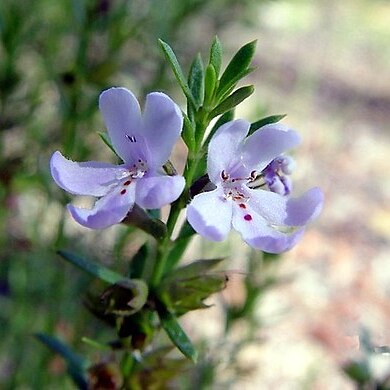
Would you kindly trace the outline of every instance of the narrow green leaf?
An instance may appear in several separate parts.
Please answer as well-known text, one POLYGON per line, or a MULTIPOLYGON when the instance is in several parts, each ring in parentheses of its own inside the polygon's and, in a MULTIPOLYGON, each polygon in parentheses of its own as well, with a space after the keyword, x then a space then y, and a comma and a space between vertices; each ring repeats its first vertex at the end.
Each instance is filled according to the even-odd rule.
POLYGON ((99 264, 90 261, 70 252, 63 250, 59 250, 57 253, 67 261, 83 270, 84 271, 110 284, 114 284, 124 279, 123 276, 99 264))
POLYGON ((189 87, 196 103, 198 108, 203 104, 204 94, 204 68, 202 59, 199 53, 195 58, 191 65, 189 73, 188 82, 189 87))
POLYGON ((129 267, 130 267, 129 272, 129 276, 131 279, 134 278, 141 278, 143 274, 145 266, 147 262, 148 253, 148 249, 147 244, 145 244, 141 246, 137 252, 133 257, 130 262, 129 267))
POLYGON ((176 317, 164 306, 160 303, 157 307, 157 311, 160 319, 161 325, 166 332, 168 336, 175 346, 189 359, 196 363, 197 359, 197 352, 194 347, 191 341, 184 331, 181 327, 176 317))
POLYGON ((115 150, 107 133, 103 132, 98 132, 98 134, 101 139, 111 150, 118 158, 120 158, 116 151, 115 150))
POLYGON ((54 352, 58 354, 66 361, 68 373, 79 389, 87 390, 88 386, 86 375, 86 371, 89 365, 89 363, 83 358, 77 354, 72 351, 68 346, 58 339, 54 337, 42 333, 38 333, 34 335, 39 341, 45 345, 54 352))
POLYGON ((209 271, 218 266, 225 258, 217 258, 215 259, 198 260, 186 265, 181 267, 177 269, 170 274, 164 280, 164 282, 172 280, 173 281, 178 279, 189 278, 204 274, 209 271))
POLYGON ((183 92, 191 104, 194 108, 198 108, 194 98, 188 85, 186 79, 179 63, 171 47, 167 43, 160 39, 159 38, 159 43, 166 58, 171 67, 174 74, 183 92))
POLYGON ((255 131, 264 126, 270 124, 276 123, 286 117, 286 114, 281 114, 283 115, 274 115, 263 118, 251 124, 248 136, 249 135, 253 134, 255 131))
POLYGON ((221 66, 222 60, 222 46, 220 41, 217 36, 216 36, 213 41, 210 50, 210 55, 209 64, 213 66, 216 73, 216 77, 218 78, 221 66))
POLYGON ((108 352, 112 350, 112 346, 111 348, 110 344, 103 344, 92 339, 87 337, 83 337, 82 336, 81 341, 90 346, 99 350, 108 352))
POLYGON ((182 136, 183 140, 190 151, 193 151, 195 147, 195 130, 193 125, 188 117, 184 112, 183 115, 183 127, 182 136))
POLYGON ((229 111, 235 107, 251 95, 254 91, 253 85, 248 85, 250 86, 245 86, 240 88, 234 92, 219 104, 210 114, 210 119, 218 115, 223 114, 228 111, 229 111))
POLYGON ((246 76, 255 70, 257 69, 255 68, 248 68, 238 73, 227 83, 225 83, 222 87, 220 83, 216 94, 216 98, 218 102, 219 102, 227 97, 226 96, 230 94, 233 90, 238 82, 239 81, 246 76))
POLYGON ((205 76, 205 91, 204 106, 207 111, 212 103, 214 94, 216 86, 217 80, 217 75, 214 66, 211 64, 209 64, 206 69, 205 76))
POLYGON ((236 80, 237 83, 237 75, 241 74, 247 70, 251 62, 255 52, 256 45, 256 41, 252 41, 240 48, 229 63, 221 77, 219 84, 219 88, 216 95, 220 95, 220 91, 225 88, 225 86, 232 83, 232 80, 236 80))

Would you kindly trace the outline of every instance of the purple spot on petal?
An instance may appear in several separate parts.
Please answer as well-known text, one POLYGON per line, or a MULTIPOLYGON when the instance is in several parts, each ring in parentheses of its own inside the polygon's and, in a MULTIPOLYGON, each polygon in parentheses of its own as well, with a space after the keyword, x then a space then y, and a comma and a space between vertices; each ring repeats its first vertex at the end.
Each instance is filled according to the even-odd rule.
POLYGON ((122 195, 123 195, 127 192, 126 189, 124 189, 119 193, 122 195))
POLYGON ((246 214, 245 216, 244 214, 244 219, 247 221, 251 221, 252 220, 252 216, 250 214, 246 214))

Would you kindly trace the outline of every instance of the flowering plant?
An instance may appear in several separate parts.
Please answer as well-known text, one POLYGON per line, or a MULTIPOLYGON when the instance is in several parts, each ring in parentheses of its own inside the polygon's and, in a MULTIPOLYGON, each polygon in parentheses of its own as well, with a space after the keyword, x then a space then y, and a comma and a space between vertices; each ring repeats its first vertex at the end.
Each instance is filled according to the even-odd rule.
MULTIPOLYGON (((232 227, 239 232, 247 244, 266 253, 280 253, 293 247, 303 235, 306 224, 318 216, 324 200, 320 188, 313 188, 297 198, 290 198, 292 187, 290 176, 295 162, 285 152, 299 144, 300 138, 294 130, 278 123, 284 116, 271 116, 252 123, 234 117, 234 108, 253 93, 253 86, 236 87, 237 83, 254 69, 250 67, 256 43, 251 42, 241 48, 221 74, 222 48, 217 38, 210 48, 209 61, 205 67, 200 56, 196 57, 186 78, 172 49, 165 42, 160 41, 161 48, 187 100, 187 110, 185 114, 165 93, 155 92, 147 95, 142 116, 138 102, 132 93, 124 88, 110 88, 100 95, 99 106, 108 130, 105 140, 121 161, 118 165, 93 161, 79 163, 68 160, 58 151, 53 154, 50 163, 52 177, 59 186, 72 194, 99 197, 92 209, 83 209, 68 204, 68 211, 77 222, 87 228, 102 229, 121 223, 138 227, 151 235, 132 257, 129 270, 125 275, 60 248, 59 254, 66 260, 104 282, 105 286, 99 294, 88 294, 87 305, 92 313, 116 329, 116 342, 105 345, 117 354, 112 361, 81 365, 57 340, 42 334, 40 339, 67 359, 73 370, 73 379, 83 388, 101 388, 103 379, 108 377, 119 388, 141 388, 145 372, 153 363, 148 360, 152 353, 166 355, 152 343, 161 327, 184 356, 195 362, 199 354, 178 321, 178 317, 189 311, 208 307, 203 300, 226 287, 226 273, 213 271, 223 259, 203 259, 179 267, 184 251, 196 232, 207 240, 218 241, 225 240, 232 227), (173 146, 181 135, 188 151, 183 175, 178 175, 169 160, 173 146), (170 204, 169 214, 163 223, 156 209, 170 204), (179 216, 185 208, 187 220, 182 224, 179 216), (173 231, 179 231, 174 239, 173 231), (212 127, 212 120, 218 117, 212 127)), ((253 301, 261 292, 260 287, 251 284, 247 299, 253 301)), ((231 311, 229 319, 247 315, 250 305, 239 313, 231 311)), ((162 375, 154 384, 164 386, 166 376, 162 375)))

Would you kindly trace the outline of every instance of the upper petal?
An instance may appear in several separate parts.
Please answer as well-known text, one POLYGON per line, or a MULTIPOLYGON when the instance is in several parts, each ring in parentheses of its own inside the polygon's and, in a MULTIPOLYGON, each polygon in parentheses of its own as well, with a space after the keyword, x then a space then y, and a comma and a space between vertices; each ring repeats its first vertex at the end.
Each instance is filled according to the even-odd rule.
POLYGON ((212 191, 206 192, 196 195, 187 208, 187 219, 196 232, 207 239, 213 241, 223 241, 231 230, 232 210, 232 202, 225 199, 221 188, 218 188, 212 191))
POLYGON ((145 160, 147 156, 139 155, 146 152, 143 143, 143 138, 141 128, 141 116, 139 104, 136 98, 130 91, 125 88, 120 88, 114 87, 102 92, 99 99, 99 107, 102 113, 112 143, 114 148, 123 161, 131 164, 139 158, 145 160))
POLYGON ((233 218, 232 223, 234 228, 241 233, 243 240, 256 249, 271 253, 280 253, 290 249, 297 243, 304 233, 304 228, 303 228, 287 233, 277 230, 271 226, 269 224, 263 216, 259 214, 247 203, 245 209, 238 206, 233 207, 233 218))
POLYGON ((185 185, 185 181, 183 177, 178 175, 174 176, 164 176, 145 177, 138 180, 136 194, 136 203, 140 206, 149 209, 157 209, 174 201, 179 197, 183 190, 185 185))
POLYGON ((180 109, 166 94, 159 92, 155 92, 147 95, 145 105, 143 116, 143 126, 144 136, 150 152, 148 165, 153 168, 159 168, 167 161, 171 153, 173 147, 180 135, 182 129, 183 117, 180 109))
POLYGON ((67 159, 57 150, 52 156, 50 162, 51 175, 55 181, 60 187, 73 194, 97 196, 105 196, 111 189, 113 184, 117 182, 119 177, 125 169, 115 165, 106 163, 91 161, 78 163, 67 159))
POLYGON ((224 170, 230 173, 237 169, 236 164, 241 165, 239 153, 241 141, 243 141, 249 130, 250 123, 242 119, 231 121, 221 126, 216 132, 209 143, 207 164, 208 166, 208 173, 211 181, 216 184, 221 181, 221 172, 224 170))
POLYGON ((70 204, 67 206, 70 213, 77 222, 83 226, 94 229, 103 229, 122 221, 134 204, 136 184, 133 183, 126 188, 126 193, 122 194, 120 188, 115 190, 98 200, 92 209, 87 209, 75 207, 70 204))
POLYGON ((260 171, 266 167, 272 160, 287 150, 296 146, 300 143, 300 137, 295 131, 281 124, 271 124, 262 127, 246 139, 242 145, 241 153, 243 165, 249 170, 255 169, 260 171))

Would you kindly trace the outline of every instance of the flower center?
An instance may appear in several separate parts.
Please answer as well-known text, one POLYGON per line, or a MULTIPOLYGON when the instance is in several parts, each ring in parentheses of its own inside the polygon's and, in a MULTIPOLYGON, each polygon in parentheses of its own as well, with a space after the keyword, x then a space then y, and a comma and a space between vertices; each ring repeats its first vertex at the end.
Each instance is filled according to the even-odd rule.
POLYGON ((231 178, 230 175, 223 170, 221 173, 222 182, 222 186, 224 191, 224 195, 225 199, 230 199, 240 204, 240 208, 246 208, 245 204, 243 204, 249 200, 249 195, 246 189, 246 185, 250 178, 231 178))
POLYGON ((140 159, 137 159, 139 160, 126 170, 121 173, 118 177, 119 183, 122 187, 122 188, 120 192, 121 195, 125 195, 127 191, 127 188, 134 180, 142 178, 147 172, 148 170, 148 166, 146 162, 140 159))
POLYGON ((256 175, 255 170, 251 173, 250 177, 246 178, 232 178, 223 170, 221 173, 222 182, 222 186, 224 191, 224 195, 225 199, 229 200, 233 200, 239 208, 243 211, 242 218, 247 222, 251 222, 253 218, 252 215, 248 213, 247 208, 247 203, 250 199, 249 192, 247 189, 247 184, 253 181, 256 175))

